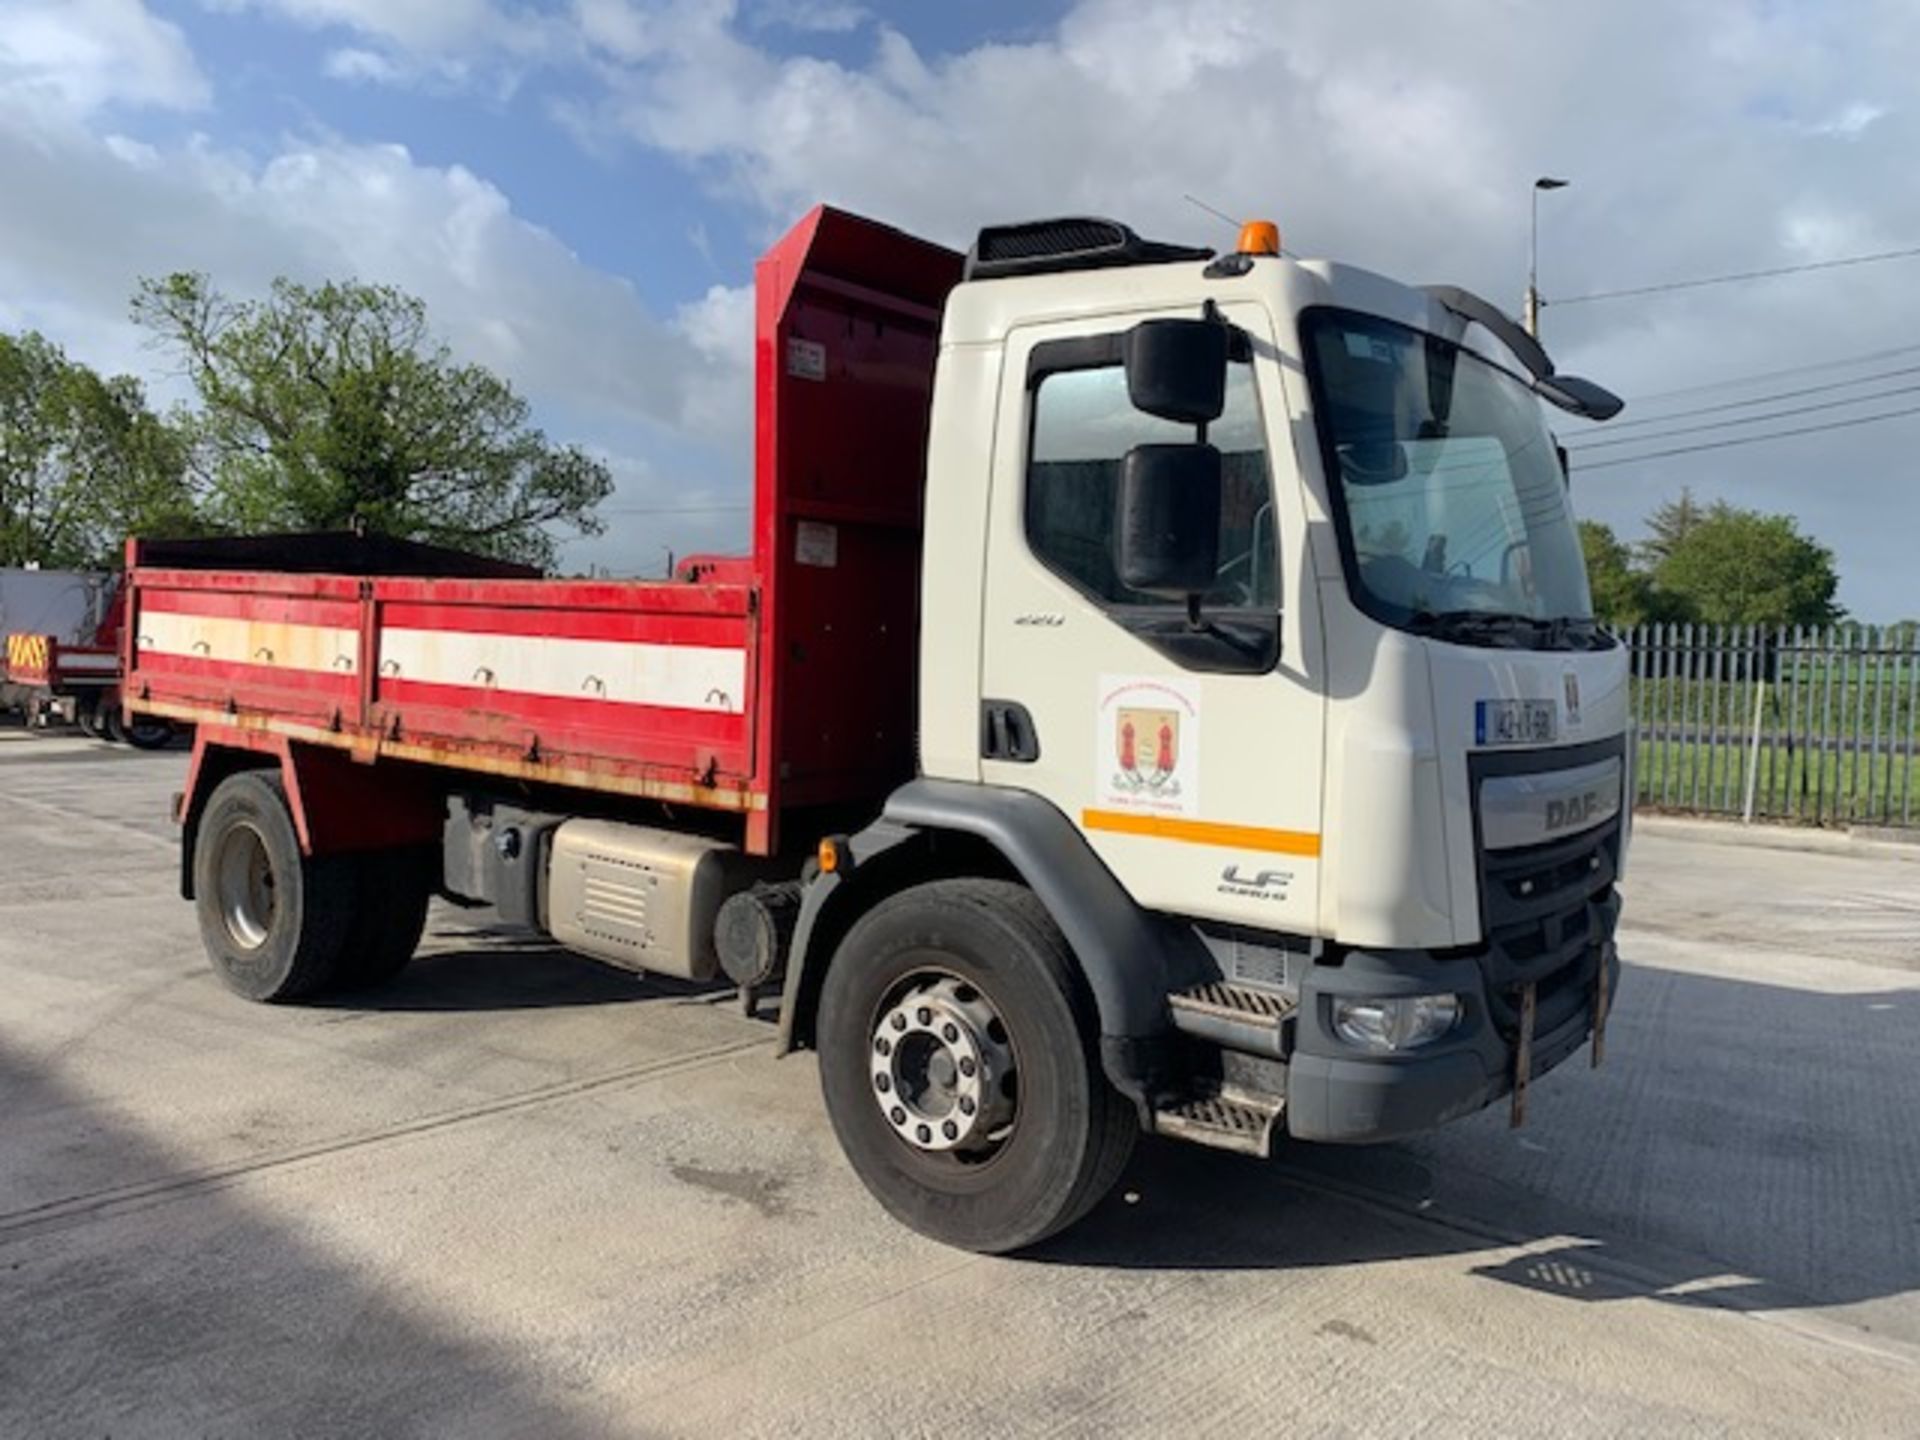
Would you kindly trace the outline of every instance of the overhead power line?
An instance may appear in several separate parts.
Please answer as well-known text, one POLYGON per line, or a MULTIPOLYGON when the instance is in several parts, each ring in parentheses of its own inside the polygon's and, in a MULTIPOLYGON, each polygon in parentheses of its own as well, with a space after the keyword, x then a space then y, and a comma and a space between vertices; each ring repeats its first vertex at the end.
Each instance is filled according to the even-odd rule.
POLYGON ((1920 404, 1877 414, 1806 426, 1760 435, 1744 436, 1660 450, 1638 455, 1606 459, 1590 463, 1577 464, 1573 468, 1582 472, 1638 463, 1681 455, 1761 443, 1804 435, 1845 429, 1920 414, 1920 404))
POLYGON ((1743 282, 1815 271, 1868 264, 1920 256, 1920 245, 1870 254, 1743 272, 1704 277, 1549 299, 1541 302, 1551 306, 1562 306, 1743 282))
POLYGON ((1846 368, 1920 351, 1920 344, 1909 344, 1851 356, 1792 366, 1770 371, 1760 372, 1689 386, 1628 396, 1629 402, 1636 404, 1728 389, 1736 389, 1746 385, 1807 373, 1846 368))
POLYGON ((1674 421, 1773 404, 1778 401, 1797 399, 1812 395, 1828 394, 1882 381, 1920 374, 1920 364, 1887 370, 1842 381, 1769 393, 1740 400, 1673 411, 1657 416, 1646 417, 1607 425, 1604 430, 1582 431, 1576 438, 1578 443, 1589 443, 1589 437, 1604 435, 1610 437, 1624 430, 1666 424, 1674 421))
POLYGON ((1766 423, 1790 417, 1848 407, 1908 394, 1920 392, 1920 385, 1907 385, 1873 393, 1768 412, 1758 415, 1714 421, 1667 430, 1582 442, 1568 442, 1569 454, 1584 454, 1589 451, 1641 443, 1739 426, 1766 423))
MULTIPOLYGON (((1802 398, 1809 395, 1830 393, 1858 386, 1920 373, 1920 364, 1853 377, 1847 380, 1769 393, 1740 400, 1673 411, 1661 415, 1607 423, 1604 433, 1613 434, 1625 429, 1666 423, 1674 420, 1773 403, 1779 400, 1802 398)), ((1598 431, 1582 431, 1582 438, 1598 431)))

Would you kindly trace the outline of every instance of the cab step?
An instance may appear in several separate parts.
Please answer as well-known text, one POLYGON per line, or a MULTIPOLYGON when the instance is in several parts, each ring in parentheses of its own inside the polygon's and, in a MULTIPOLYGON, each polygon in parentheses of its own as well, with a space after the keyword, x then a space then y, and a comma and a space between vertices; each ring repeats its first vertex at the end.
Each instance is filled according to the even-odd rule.
POLYGON ((1295 998, 1270 990, 1223 980, 1204 983, 1167 996, 1174 1028, 1227 1049, 1284 1059, 1290 1051, 1290 1027, 1297 1005, 1295 998))
POLYGON ((1284 1109, 1284 1101, 1277 1097, 1255 1094, 1229 1086, 1210 1093, 1190 1097, 1153 1112, 1155 1133, 1211 1147, 1266 1158, 1271 1155, 1273 1134, 1284 1109))

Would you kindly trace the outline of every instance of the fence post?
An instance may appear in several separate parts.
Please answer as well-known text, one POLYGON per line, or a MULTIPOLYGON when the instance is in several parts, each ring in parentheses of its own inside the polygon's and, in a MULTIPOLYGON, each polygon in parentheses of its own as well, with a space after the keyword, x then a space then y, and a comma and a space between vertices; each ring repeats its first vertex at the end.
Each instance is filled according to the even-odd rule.
MULTIPOLYGON (((1750 745, 1743 811, 1743 823, 1751 824, 1754 820, 1764 712, 1767 690, 1767 680, 1759 652, 1761 647, 1756 643, 1750 647, 1749 658, 1754 667, 1755 683, 1750 745)), ((1749 640, 1757 643, 1762 633, 1759 627, 1749 627, 1749 640)))
POLYGON ((1818 746, 1819 768, 1816 775, 1815 823, 1824 823, 1828 814, 1828 802, 1831 797, 1837 814, 1838 759, 1836 752, 1832 786, 1828 780, 1828 752, 1832 738, 1832 726, 1835 661, 1837 650, 1837 631, 1830 622, 1825 631, 1822 646, 1822 696, 1818 746))

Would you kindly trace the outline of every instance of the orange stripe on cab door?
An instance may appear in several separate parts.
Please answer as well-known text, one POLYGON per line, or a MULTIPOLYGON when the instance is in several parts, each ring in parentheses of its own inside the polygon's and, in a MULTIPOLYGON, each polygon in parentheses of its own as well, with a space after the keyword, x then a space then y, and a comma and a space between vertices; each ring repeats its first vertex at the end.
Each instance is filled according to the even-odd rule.
POLYGON ((1180 842, 1309 857, 1319 856, 1322 841, 1318 834, 1123 812, 1088 809, 1082 811, 1082 824, 1085 829, 1172 840, 1180 842))

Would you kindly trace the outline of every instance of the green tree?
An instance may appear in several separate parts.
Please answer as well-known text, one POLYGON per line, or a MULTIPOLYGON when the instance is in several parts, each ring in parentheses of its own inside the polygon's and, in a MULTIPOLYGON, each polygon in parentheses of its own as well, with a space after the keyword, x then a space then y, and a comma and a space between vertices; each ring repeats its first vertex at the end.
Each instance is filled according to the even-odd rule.
POLYGON ((139 382, 127 376, 104 378, 34 331, 16 335, 0 334, 0 565, 35 563, 51 567, 85 567, 114 564, 127 533, 180 534, 197 528, 181 432, 150 410, 139 382))
POLYGON ((1795 519, 1714 502, 1672 542, 1652 575, 1657 589, 1682 601, 1695 618, 1710 623, 1777 625, 1832 623, 1845 613, 1834 601, 1838 579, 1831 550, 1799 532, 1795 519))
POLYGON ((556 445, 530 423, 530 407, 507 382, 481 366, 459 363, 431 335, 421 301, 388 286, 333 282, 312 289, 281 278, 263 301, 236 301, 217 292, 203 275, 179 274, 143 282, 133 306, 134 316, 179 355, 202 403, 192 427, 195 461, 205 477, 210 512, 221 524, 243 530, 324 530, 359 524, 376 531, 538 564, 552 564, 560 531, 600 532, 595 508, 613 489, 608 467, 577 447, 556 445))
POLYGON ((1616 626, 1633 626, 1654 619, 1652 585, 1648 575, 1634 568, 1631 547, 1618 539, 1611 528, 1600 522, 1584 520, 1579 522, 1579 533, 1586 564, 1595 612, 1603 621, 1616 626))
POLYGON ((1647 570, 1656 571, 1685 539, 1706 519, 1709 512, 1694 499, 1689 488, 1683 488, 1679 499, 1665 502, 1647 518, 1648 538, 1640 542, 1636 548, 1640 559, 1647 570))

